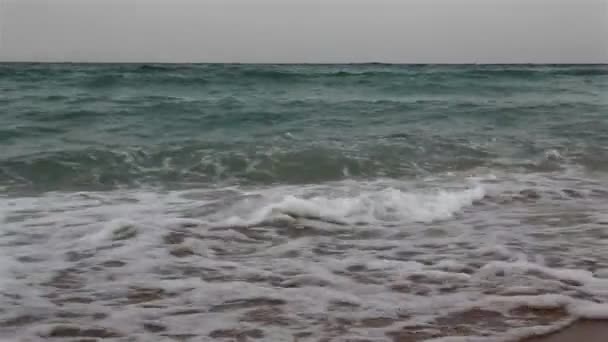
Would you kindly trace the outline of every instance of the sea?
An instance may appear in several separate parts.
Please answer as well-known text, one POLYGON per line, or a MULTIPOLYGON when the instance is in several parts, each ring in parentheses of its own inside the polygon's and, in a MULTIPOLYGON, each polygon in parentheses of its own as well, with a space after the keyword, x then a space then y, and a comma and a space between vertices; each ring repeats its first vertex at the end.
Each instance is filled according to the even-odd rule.
POLYGON ((560 329, 578 319, 608 319, 608 65, 420 65, 68 64, 0 63, 0 339, 4 341, 398 341, 512 341, 560 329))

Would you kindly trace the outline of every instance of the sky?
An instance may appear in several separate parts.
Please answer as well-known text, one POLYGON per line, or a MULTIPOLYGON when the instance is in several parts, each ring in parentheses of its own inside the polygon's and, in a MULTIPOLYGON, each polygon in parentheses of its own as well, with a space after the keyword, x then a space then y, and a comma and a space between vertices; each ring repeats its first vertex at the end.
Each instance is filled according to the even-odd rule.
POLYGON ((324 63, 349 63, 372 62, 397 63, 608 63, 608 0, 0 0, 0 61, 137 62, 324 63))

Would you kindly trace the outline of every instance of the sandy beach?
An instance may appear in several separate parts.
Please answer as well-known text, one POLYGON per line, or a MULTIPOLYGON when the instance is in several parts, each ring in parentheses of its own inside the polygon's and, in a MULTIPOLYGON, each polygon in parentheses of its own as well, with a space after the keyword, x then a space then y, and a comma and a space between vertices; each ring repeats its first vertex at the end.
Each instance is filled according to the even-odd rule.
POLYGON ((587 342, 604 342, 608 341, 608 321, 602 320, 583 320, 577 322, 565 329, 548 335, 526 339, 521 342, 578 342, 582 341, 587 342))

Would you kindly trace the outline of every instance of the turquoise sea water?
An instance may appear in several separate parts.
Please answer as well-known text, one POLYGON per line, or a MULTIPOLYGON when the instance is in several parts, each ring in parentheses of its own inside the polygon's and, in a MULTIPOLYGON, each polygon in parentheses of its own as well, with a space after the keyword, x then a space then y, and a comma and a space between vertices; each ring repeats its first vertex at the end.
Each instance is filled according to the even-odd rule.
POLYGON ((6 64, 0 66, 1 117, 0 142, 4 148, 0 160, 0 185, 23 190, 102 189, 146 185, 177 187, 186 184, 283 184, 314 183, 344 179, 410 178, 450 171, 466 171, 481 167, 532 172, 544 167, 555 169, 570 164, 594 170, 606 170, 608 157, 604 148, 608 143, 607 97, 608 69, 604 66, 404 66, 378 65, 309 66, 301 65, 272 66, 240 65, 50 65, 6 64), (539 161, 553 151, 558 152, 566 162, 539 166, 539 161))
POLYGON ((390 341, 408 333, 420 340, 457 334, 486 339, 519 336, 558 327, 533 308, 545 306, 565 311, 561 321, 607 311, 608 291, 608 67, 604 65, 244 65, 0 64, 0 255, 0 337, 28 341, 56 337, 107 337, 119 340, 229 340, 242 336, 272 341, 354 340, 390 341), (466 319, 473 308, 490 321, 466 319))

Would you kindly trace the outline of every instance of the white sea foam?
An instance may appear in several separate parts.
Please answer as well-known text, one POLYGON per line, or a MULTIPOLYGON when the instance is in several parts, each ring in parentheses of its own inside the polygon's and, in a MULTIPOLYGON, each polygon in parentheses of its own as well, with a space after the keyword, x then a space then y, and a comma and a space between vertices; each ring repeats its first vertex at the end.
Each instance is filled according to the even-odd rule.
POLYGON ((302 217, 340 224, 364 224, 388 222, 429 222, 448 219, 452 217, 464 208, 483 198, 486 194, 482 186, 458 191, 443 191, 412 193, 393 188, 389 188, 376 191, 365 191, 349 197, 335 196, 316 196, 307 198, 291 195, 273 196, 256 200, 256 204, 236 208, 234 216, 228 218, 219 224, 226 225, 239 225, 248 226, 274 220, 284 220, 289 222, 302 217))
POLYGON ((608 260, 605 241, 586 234, 606 227, 583 215, 587 211, 599 212, 608 209, 605 203, 546 196, 535 202, 510 202, 498 205, 485 198, 523 187, 521 183, 492 184, 448 183, 441 185, 437 179, 419 184, 391 181, 362 183, 352 181, 317 186, 277 187, 262 189, 224 189, 180 191, 130 190, 83 193, 51 193, 36 197, 0 198, 0 211, 5 219, 0 228, 0 303, 5 310, 0 316, 3 321, 34 313, 43 317, 26 329, 0 329, 0 337, 38 339, 37 334, 63 312, 77 314, 71 321, 82 326, 103 326, 143 340, 155 340, 158 335, 144 329, 141 322, 153 321, 166 326, 166 334, 194 334, 204 340, 217 329, 261 329, 265 340, 292 340, 295 332, 309 332, 312 341, 333 335, 340 323, 349 326, 341 335, 343 339, 365 337, 388 342, 387 332, 399 330, 402 326, 430 329, 440 335, 449 335, 449 329, 442 330, 441 318, 452 315, 470 331, 468 338, 491 335, 498 340, 550 331, 575 318, 607 319, 608 260), (508 317, 514 308, 557 308, 569 315, 555 324, 540 323, 529 317, 508 317), (507 326, 497 328, 457 318, 461 313, 476 309, 498 312, 507 326), (262 308, 281 325, 247 320, 250 310, 262 308), (372 328, 357 322, 381 317, 389 322, 372 328), (584 225, 563 222, 580 217, 586 220, 584 225), (542 217, 562 217, 556 224, 542 217), (94 313, 107 314, 101 318, 91 318, 94 313))

